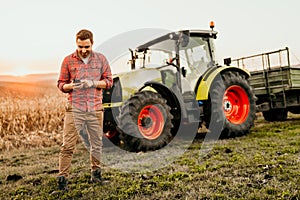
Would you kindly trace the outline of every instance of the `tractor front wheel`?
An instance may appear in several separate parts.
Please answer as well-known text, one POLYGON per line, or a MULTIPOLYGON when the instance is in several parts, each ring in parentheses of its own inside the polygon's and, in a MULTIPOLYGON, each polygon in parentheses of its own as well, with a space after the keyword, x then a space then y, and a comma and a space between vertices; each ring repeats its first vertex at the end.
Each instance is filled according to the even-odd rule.
POLYGON ((166 100, 162 98, 160 94, 150 91, 142 91, 137 93, 127 100, 121 108, 120 114, 117 118, 119 133, 120 131, 120 138, 122 141, 125 149, 131 151, 143 151, 156 150, 161 148, 169 143, 173 137, 171 133, 172 123, 171 121, 173 117, 170 111, 170 107, 166 104, 166 100))

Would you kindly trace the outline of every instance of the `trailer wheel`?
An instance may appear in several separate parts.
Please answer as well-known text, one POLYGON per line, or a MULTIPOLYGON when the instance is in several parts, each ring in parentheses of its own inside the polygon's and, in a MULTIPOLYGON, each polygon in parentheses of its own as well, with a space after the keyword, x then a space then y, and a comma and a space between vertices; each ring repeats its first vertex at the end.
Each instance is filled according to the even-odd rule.
POLYGON ((129 151, 141 151, 156 150, 161 148, 169 143, 173 137, 171 133, 172 123, 171 121, 173 117, 170 111, 170 107, 166 104, 166 100, 162 98, 160 94, 154 92, 148 91, 143 91, 137 93, 125 102, 121 109, 119 116, 117 117, 118 127, 120 134, 120 138, 123 142, 123 148, 129 151))
POLYGON ((285 121, 287 118, 288 111, 285 109, 271 109, 273 110, 263 111, 263 116, 266 121, 271 121, 269 122, 276 121, 285 121))
MULTIPOLYGON (((220 137, 225 138, 239 136, 247 134, 254 123, 256 110, 256 106, 255 101, 256 99, 251 87, 245 76, 236 72, 228 71, 230 72, 224 72, 219 79, 216 79, 212 86, 210 93, 211 105, 211 113, 214 115, 220 115, 224 121, 224 124, 221 133, 220 137)), ((213 115, 211 119, 218 118, 213 115)))

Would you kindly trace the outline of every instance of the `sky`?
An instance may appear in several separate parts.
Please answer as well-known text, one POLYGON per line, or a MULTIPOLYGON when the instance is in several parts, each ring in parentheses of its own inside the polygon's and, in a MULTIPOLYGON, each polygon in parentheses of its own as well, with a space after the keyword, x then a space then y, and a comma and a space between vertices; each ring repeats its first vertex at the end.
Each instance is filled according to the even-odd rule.
POLYGON ((218 37, 216 41, 216 56, 219 64, 223 64, 223 58, 231 57, 235 58, 289 47, 291 52, 291 60, 295 63, 300 63, 300 27, 299 23, 300 15, 300 0, 288 0, 284 1, 278 0, 221 0, 217 1, 187 0, 183 1, 167 0, 109 0, 105 1, 95 0, 86 1, 72 0, 11 0, 1 2, 0 9, 1 40, 0 57, 0 75, 6 74, 19 75, 37 73, 59 72, 60 66, 64 57, 75 51, 76 47, 75 40, 75 34, 82 28, 90 29, 94 34, 94 46, 98 46, 115 36, 130 31, 147 28, 164 29, 175 31, 183 29, 209 29, 209 22, 214 20, 218 37))

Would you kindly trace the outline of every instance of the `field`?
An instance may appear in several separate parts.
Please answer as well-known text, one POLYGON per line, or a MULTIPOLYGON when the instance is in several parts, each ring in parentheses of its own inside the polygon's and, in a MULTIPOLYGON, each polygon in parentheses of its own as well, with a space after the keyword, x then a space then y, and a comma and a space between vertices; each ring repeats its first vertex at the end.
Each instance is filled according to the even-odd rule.
POLYGON ((33 147, 50 146, 60 141, 60 138, 63 124, 64 104, 65 98, 59 90, 55 87, 55 83, 49 84, 48 82, 28 83, 22 83, 0 82, 0 110, 1 108, 0 117, 0 151, 5 150, 9 150, 22 147, 29 148, 33 147))
MULTIPOLYGON (((232 139, 218 140, 211 151, 203 156, 199 154, 203 142, 201 138, 195 140, 185 153, 166 166, 152 170, 137 172, 127 172, 108 166, 103 167, 103 177, 111 182, 102 186, 89 183, 90 174, 89 169, 89 155, 84 146, 80 143, 73 158, 71 174, 69 180, 69 191, 58 195, 50 195, 56 188, 56 176, 58 164, 58 156, 61 139, 62 123, 65 97, 58 92, 54 85, 40 84, 14 84, 0 83, 1 108, 0 121, 1 125, 0 138, 0 199, 270 199, 300 199, 300 115, 289 115, 288 121, 269 123, 263 120, 259 114, 251 133, 245 136, 232 139)), ((108 151, 104 153, 114 156, 113 152, 108 151)), ((129 165, 123 161, 118 165, 129 165)), ((145 156, 142 152, 139 156, 145 156)))

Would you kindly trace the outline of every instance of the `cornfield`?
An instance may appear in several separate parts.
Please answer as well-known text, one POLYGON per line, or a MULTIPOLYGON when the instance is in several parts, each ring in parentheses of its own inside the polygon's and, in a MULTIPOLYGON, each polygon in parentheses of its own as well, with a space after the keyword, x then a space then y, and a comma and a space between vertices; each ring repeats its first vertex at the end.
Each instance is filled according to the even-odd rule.
POLYGON ((63 123, 64 107, 66 98, 55 86, 55 84, 24 84, 20 83, 16 84, 12 83, 0 83, 0 151, 13 149, 16 148, 28 148, 35 147, 50 146, 61 142, 63 123))

